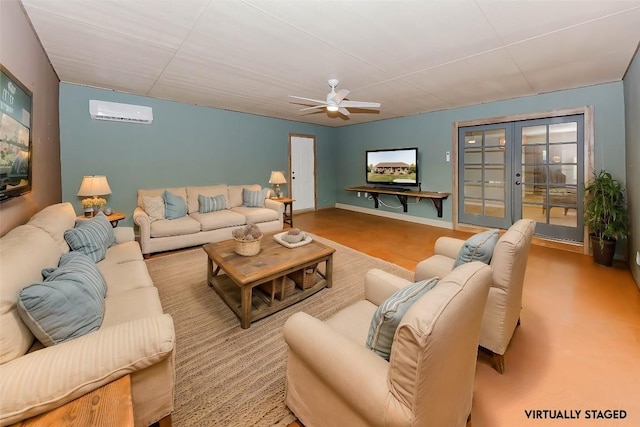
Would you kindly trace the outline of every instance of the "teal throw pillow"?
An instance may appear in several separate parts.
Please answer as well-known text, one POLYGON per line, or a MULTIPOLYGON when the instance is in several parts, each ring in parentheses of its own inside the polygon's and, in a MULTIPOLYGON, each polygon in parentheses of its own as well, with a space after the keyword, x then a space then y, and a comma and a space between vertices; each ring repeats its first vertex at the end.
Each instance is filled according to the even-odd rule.
POLYGON ((80 252, 73 251, 62 255, 57 268, 47 268, 42 270, 42 274, 45 282, 60 280, 70 280, 81 283, 90 288, 98 295, 104 298, 107 292, 107 287, 105 279, 97 266, 90 257, 80 252))
POLYGON ((415 302, 438 283, 439 278, 435 277, 417 282, 399 290, 392 295, 381 304, 376 311, 371 321, 370 327, 366 343, 366 347, 385 359, 389 361, 392 345, 396 330, 404 315, 415 302))
POLYGON ((70 252, 61 256, 58 268, 43 269, 42 273, 45 278, 43 282, 36 283, 22 289, 18 295, 17 307, 19 315, 38 340, 45 346, 49 346, 73 339, 97 330, 101 325, 104 314, 104 300, 107 290, 105 280, 95 264, 88 256, 78 252, 70 252))
POLYGON ((166 190, 165 190, 163 194, 163 198, 165 203, 165 217, 168 219, 175 219, 180 218, 186 216, 187 212, 187 207, 185 201, 182 197, 175 195, 166 190))
POLYGON ((496 229, 492 229, 476 234, 465 241, 454 263, 454 268, 455 268, 462 264, 474 261, 480 261, 486 264, 489 264, 493 254, 494 249, 499 239, 499 231, 496 229))
POLYGON ((226 209, 226 204, 224 195, 220 195, 209 197, 198 194, 199 208, 199 213, 207 213, 221 210, 226 209))
POLYGON ((264 188, 260 190, 249 190, 243 187, 243 206, 250 207, 264 207, 264 202, 267 196, 269 190, 268 188, 264 188))
POLYGON ((115 243, 115 236, 113 228, 104 213, 100 212, 93 218, 89 220, 82 220, 77 222, 75 228, 64 231, 65 240, 72 251, 78 251, 87 255, 96 263, 104 259, 107 249, 115 243))

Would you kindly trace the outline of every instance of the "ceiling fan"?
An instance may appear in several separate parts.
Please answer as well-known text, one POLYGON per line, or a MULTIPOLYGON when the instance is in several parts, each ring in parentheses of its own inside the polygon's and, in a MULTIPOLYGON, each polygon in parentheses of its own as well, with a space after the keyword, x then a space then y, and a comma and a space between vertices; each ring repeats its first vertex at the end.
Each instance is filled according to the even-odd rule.
POLYGON ((374 102, 355 101, 345 100, 346 96, 349 94, 349 90, 342 89, 336 92, 335 89, 339 84, 339 80, 335 79, 331 79, 327 81, 332 91, 326 95, 326 101, 290 95, 290 97, 319 104, 311 107, 300 109, 303 111, 320 108, 325 108, 331 112, 338 112, 346 116, 350 114, 347 108, 363 108, 367 109, 374 108, 379 108, 382 104, 374 102))

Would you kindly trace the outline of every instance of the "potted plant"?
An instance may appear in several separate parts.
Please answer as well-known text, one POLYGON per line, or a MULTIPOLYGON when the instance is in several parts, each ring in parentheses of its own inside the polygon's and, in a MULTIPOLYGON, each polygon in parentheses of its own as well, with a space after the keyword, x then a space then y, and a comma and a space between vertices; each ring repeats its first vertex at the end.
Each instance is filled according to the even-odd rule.
POLYGON ((598 264, 608 266, 612 265, 617 240, 626 238, 628 234, 628 220, 627 209, 624 196, 624 189, 621 183, 612 177, 609 172, 602 170, 598 173, 594 172, 593 176, 585 187, 584 196, 585 207, 584 212, 584 220, 590 231, 590 237, 594 260, 598 264))
POLYGON ((87 198, 82 200, 82 204, 84 212, 84 216, 87 217, 92 217, 94 214, 93 202, 91 198, 87 198))

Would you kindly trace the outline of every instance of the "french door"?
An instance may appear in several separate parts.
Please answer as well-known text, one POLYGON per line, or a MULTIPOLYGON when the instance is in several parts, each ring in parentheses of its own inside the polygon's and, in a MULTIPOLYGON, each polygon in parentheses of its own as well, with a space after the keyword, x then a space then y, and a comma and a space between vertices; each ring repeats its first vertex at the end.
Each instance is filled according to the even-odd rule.
POLYGON ((458 218, 461 223, 496 228, 507 228, 520 218, 530 218, 537 222, 536 235, 562 240, 583 242, 582 199, 584 176, 584 115, 567 116, 485 125, 460 127, 458 137, 458 218))

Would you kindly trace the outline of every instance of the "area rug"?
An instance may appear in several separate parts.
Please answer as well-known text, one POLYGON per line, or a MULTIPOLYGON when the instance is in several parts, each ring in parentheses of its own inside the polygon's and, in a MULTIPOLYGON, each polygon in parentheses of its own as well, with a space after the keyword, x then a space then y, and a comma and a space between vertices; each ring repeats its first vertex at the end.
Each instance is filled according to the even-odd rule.
POLYGON ((378 268, 411 280, 413 273, 401 267, 356 251, 329 240, 313 236, 317 240, 335 248, 332 288, 322 290, 310 297, 277 313, 253 323, 249 329, 241 329, 238 319, 207 283, 207 257, 201 247, 152 258, 146 262, 153 281, 158 289, 164 310, 173 317, 177 336, 176 362, 175 410, 172 416, 173 425, 177 427, 204 426, 285 426, 296 419, 284 403, 286 363, 286 344, 281 331, 285 322, 294 312, 303 311, 319 319, 326 319, 339 310, 364 297, 364 275, 370 268, 378 268))

